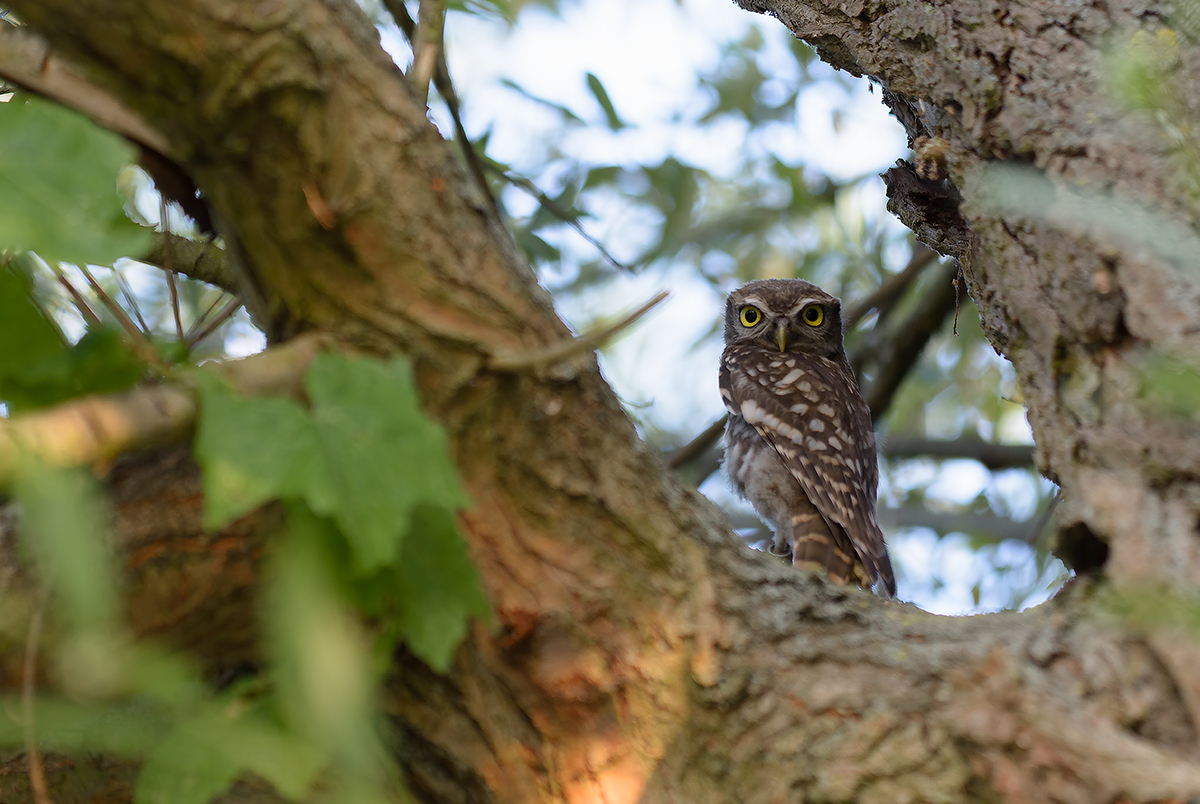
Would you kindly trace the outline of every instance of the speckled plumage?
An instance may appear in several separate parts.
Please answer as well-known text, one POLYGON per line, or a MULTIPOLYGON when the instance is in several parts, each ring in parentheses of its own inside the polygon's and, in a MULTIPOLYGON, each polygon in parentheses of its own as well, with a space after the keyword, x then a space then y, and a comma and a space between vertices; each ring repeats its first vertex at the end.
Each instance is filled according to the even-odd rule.
POLYGON ((720 389, 730 416, 726 434, 725 468, 735 489, 775 531, 773 552, 791 556, 795 566, 823 568, 836 583, 854 581, 893 597, 895 581, 883 536, 876 520, 878 466, 869 411, 860 394, 843 349, 840 301, 807 281, 774 279, 751 282, 729 295, 725 318, 725 349, 721 360, 720 389))

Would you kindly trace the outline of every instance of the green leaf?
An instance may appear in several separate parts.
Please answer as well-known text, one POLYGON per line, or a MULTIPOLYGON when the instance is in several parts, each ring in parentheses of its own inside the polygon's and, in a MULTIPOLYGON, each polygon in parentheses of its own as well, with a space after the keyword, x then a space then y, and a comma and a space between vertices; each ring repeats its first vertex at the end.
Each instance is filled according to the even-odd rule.
MULTIPOLYGON (((310 414, 299 403, 284 397, 244 397, 231 390, 219 379, 206 370, 195 374, 200 393, 201 407, 194 448, 196 457, 203 469, 202 482, 204 494, 206 527, 215 529, 276 498, 304 497, 310 488, 325 489, 332 487, 332 481, 321 477, 326 461, 310 414)), ((327 505, 332 498, 330 493, 321 497, 327 505)))
POLYGON ((104 525, 109 520, 94 479, 82 470, 53 470, 27 466, 13 486, 14 495, 21 504, 24 518, 21 534, 23 546, 38 558, 63 606, 69 622, 76 628, 112 631, 118 621, 118 598, 115 585, 115 569, 108 554, 104 525))
POLYGON ((135 159, 132 147, 119 136, 102 129, 80 115, 48 102, 17 96, 0 107, 0 248, 16 251, 33 251, 49 262, 109 264, 119 257, 146 253, 152 243, 152 233, 127 219, 116 186, 117 171, 135 159))
POLYGON ((400 627, 405 641, 414 653, 438 672, 447 672, 455 650, 466 633, 468 617, 475 616, 485 620, 491 613, 480 588, 475 568, 467 552, 466 545, 458 532, 453 514, 443 508, 421 505, 414 514, 411 531, 403 546, 397 570, 397 594, 400 605, 400 627))
POLYGON ((283 635, 281 654, 300 664, 306 641, 321 636, 316 630, 304 637, 295 636, 323 614, 291 596, 311 587, 333 584, 322 575, 343 564, 334 545, 344 543, 331 523, 340 531, 362 594, 374 594, 380 610, 395 600, 399 633, 428 664, 444 672, 471 616, 487 617, 489 610, 451 512, 467 504, 441 430, 423 414, 408 363, 401 358, 388 362, 326 354, 315 359, 305 379, 312 412, 285 398, 241 398, 213 376, 198 378, 202 401, 195 451, 202 466, 208 525, 214 528, 274 498, 286 499, 298 544, 319 544, 327 557, 305 562, 293 547, 286 550, 276 597, 290 601, 275 608, 275 632, 283 635), (305 573, 314 577, 290 585, 284 580, 305 573))
POLYGON ((179 722, 149 756, 139 775, 134 797, 135 804, 205 804, 228 788, 243 771, 253 772, 270 782, 286 798, 297 799, 304 795, 326 762, 324 755, 308 743, 243 711, 245 702, 233 702, 225 707, 209 706, 196 716, 179 722))
POLYGON ((516 15, 516 9, 506 0, 449 0, 446 5, 447 11, 457 11, 474 15, 499 17, 510 24, 515 23, 516 15))
POLYGON ((369 778, 387 763, 372 722, 373 687, 366 638, 345 601, 337 576, 339 534, 327 519, 315 516, 303 503, 287 504, 288 535, 285 541, 273 556, 267 591, 266 624, 276 686, 286 718, 336 759, 339 765, 352 767, 357 777, 369 778))
POLYGON ((588 87, 605 114, 608 127, 615 132, 628 127, 617 113, 611 99, 599 78, 594 74, 588 71, 586 78, 588 87))
POLYGON ((329 488, 313 485, 305 496, 315 512, 331 516, 349 540, 359 569, 366 573, 395 561, 405 527, 417 506, 423 503, 457 509, 469 503, 458 482, 457 470, 449 457, 444 432, 422 413, 409 365, 402 357, 386 362, 327 354, 316 357, 305 382, 329 470, 319 474, 333 483, 329 488))
MULTIPOLYGON (((134 701, 106 707, 86 706, 60 699, 39 698, 35 703, 34 719, 38 744, 44 750, 68 753, 99 752, 131 757, 142 756, 157 744, 169 728, 169 722, 163 709, 134 701)), ((25 728, 18 715, 23 709, 19 696, 0 697, 0 745, 16 747, 25 745, 25 728)))
POLYGON ((87 332, 79 342, 46 359, 30 363, 0 379, 0 395, 15 412, 56 404, 65 400, 87 394, 116 392, 132 387, 144 376, 146 365, 127 349, 116 330, 98 329, 87 332))
POLYGON ((585 179, 583 183, 583 189, 589 189, 609 185, 614 185, 628 172, 622 166, 613 165, 593 167, 587 170, 585 179))
POLYGON ((135 384, 144 375, 145 365, 126 348, 117 332, 107 329, 89 330, 78 343, 69 347, 58 330, 36 305, 30 295, 30 284, 24 273, 8 266, 0 266, 0 398, 15 412, 50 405, 75 396, 123 390, 135 384))
POLYGON ((227 789, 237 777, 239 770, 238 763, 230 759, 220 747, 196 733, 196 724, 185 722, 174 729, 149 757, 139 773, 133 799, 134 804, 206 804, 213 798, 227 789))
POLYGON ((331 517, 346 536, 358 569, 367 574, 394 562, 414 508, 422 502, 456 509, 467 504, 448 454, 443 432, 422 413, 407 362, 400 358, 385 364, 375 360, 326 354, 315 359, 305 379, 312 412, 285 398, 241 398, 214 380, 201 380, 202 406, 195 451, 204 469, 207 525, 215 528, 273 498, 304 499, 315 513, 331 517))
POLYGON ((567 123, 582 124, 584 121, 567 107, 552 101, 534 95, 510 79, 502 78, 499 83, 528 99, 556 111, 563 119, 567 123))
POLYGON ((31 287, 26 274, 9 265, 2 265, 0 269, 0 395, 3 394, 3 378, 20 372, 23 367, 31 363, 56 356, 65 349, 66 344, 58 329, 45 317, 30 296, 31 287))
POLYGON ((561 259, 561 250, 547 242, 529 229, 523 227, 514 230, 514 238, 520 248, 524 251, 531 262, 543 261, 553 263, 561 259))

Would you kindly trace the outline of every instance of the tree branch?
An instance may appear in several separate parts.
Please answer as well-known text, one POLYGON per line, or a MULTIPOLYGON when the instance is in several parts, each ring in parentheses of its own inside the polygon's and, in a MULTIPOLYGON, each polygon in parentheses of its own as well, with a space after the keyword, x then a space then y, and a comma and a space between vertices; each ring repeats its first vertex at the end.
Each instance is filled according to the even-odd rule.
POLYGON ((1033 544, 1038 540, 1047 523, 1037 516, 1030 520, 1017 520, 988 513, 959 512, 947 513, 931 511, 923 506, 905 506, 893 508, 884 506, 879 509, 878 514, 880 526, 888 530, 907 528, 928 528, 943 536, 953 533, 976 534, 989 537, 996 542, 1012 540, 1033 544))
MULTIPOLYGON (((926 528, 934 531, 940 536, 961 533, 984 537, 995 543, 1013 540, 1035 545, 1050 521, 1043 510, 1029 520, 1018 520, 991 513, 933 511, 922 505, 906 505, 901 507, 881 506, 878 510, 878 522, 885 531, 913 528, 926 528)), ((740 531, 754 529, 754 535, 740 537, 750 543, 771 538, 771 533, 758 518, 748 514, 735 514, 730 517, 732 527, 740 531)))
MULTIPOLYGON (((125 393, 84 397, 44 410, 0 420, 0 487, 12 481, 26 455, 33 454, 45 465, 60 467, 87 465, 128 453, 182 440, 190 434, 198 411, 192 390, 184 383, 162 383, 142 386, 125 393)), ((318 336, 303 337, 247 358, 210 365, 237 390, 245 394, 287 393, 298 396, 305 369, 328 340, 318 336)))
MULTIPOLYGON (((1034 469, 1034 447, 1030 445, 1001 445, 970 438, 943 440, 908 437, 882 438, 877 445, 880 457, 884 459, 908 459, 926 457, 938 460, 964 459, 977 461, 990 471, 1017 468, 1034 469)), ((717 442, 723 433, 726 418, 722 418, 690 443, 670 454, 666 459, 669 465, 688 479, 691 485, 698 486, 719 469, 723 458, 723 450, 717 442), (703 450, 693 452, 703 440, 703 450), (675 457, 682 454, 684 459, 675 463, 675 457)))
MULTIPOLYGON (((436 56, 436 68, 433 74, 434 85, 447 107, 455 127, 456 137, 465 162, 482 193, 499 220, 500 214, 499 207, 488 183, 480 157, 468 135, 462 120, 459 99, 449 72, 443 41, 439 40, 436 56)), ((412 18, 402 0, 383 0, 383 4, 413 48, 415 57, 417 47, 417 24, 412 18)))
POLYGON ((870 341, 855 356, 864 366, 868 364, 874 368, 870 381, 863 390, 863 395, 872 413, 872 421, 877 421, 887 411, 898 388, 920 357, 930 339, 940 330, 955 307, 957 292, 952 282, 959 270, 957 263, 950 261, 941 265, 930 278, 930 287, 921 297, 912 313, 903 321, 889 326, 885 332, 877 333, 873 331, 870 341))
POLYGON ((237 282, 225 251, 210 240, 198 241, 167 232, 158 233, 153 249, 147 254, 139 258, 140 261, 166 270, 168 265, 179 273, 222 289, 232 294, 238 295, 237 282))
POLYGON ((972 438, 963 438, 952 440, 944 440, 904 437, 896 437, 883 440, 880 451, 882 457, 892 459, 927 457, 938 459, 967 459, 977 461, 990 471, 1014 468, 1034 468, 1034 445, 1003 445, 972 438))
POLYGON ((164 155, 173 154, 171 145, 164 135, 110 92, 88 79, 84 74, 55 54, 45 40, 28 29, 0 20, 0 77, 26 90, 55 101, 81 113, 100 125, 164 155))
POLYGON ((921 272, 938 256, 936 252, 921 243, 916 243, 911 257, 907 265, 900 271, 890 276, 873 292, 863 299, 857 301, 843 315, 843 326, 847 332, 873 310, 887 308, 895 304, 921 272))

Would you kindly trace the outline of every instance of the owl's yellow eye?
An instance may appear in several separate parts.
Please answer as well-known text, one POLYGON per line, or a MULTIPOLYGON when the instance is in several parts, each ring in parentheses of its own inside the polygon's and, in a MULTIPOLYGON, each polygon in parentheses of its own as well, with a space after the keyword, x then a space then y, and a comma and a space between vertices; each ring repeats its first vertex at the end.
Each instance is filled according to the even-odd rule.
POLYGON ((757 325, 762 319, 762 314, 756 307, 748 305, 742 308, 740 314, 740 322, 747 327, 752 327, 757 325))
POLYGON ((818 304, 814 304, 805 308, 802 312, 801 316, 805 323, 814 327, 821 325, 824 319, 824 314, 823 307, 818 304))

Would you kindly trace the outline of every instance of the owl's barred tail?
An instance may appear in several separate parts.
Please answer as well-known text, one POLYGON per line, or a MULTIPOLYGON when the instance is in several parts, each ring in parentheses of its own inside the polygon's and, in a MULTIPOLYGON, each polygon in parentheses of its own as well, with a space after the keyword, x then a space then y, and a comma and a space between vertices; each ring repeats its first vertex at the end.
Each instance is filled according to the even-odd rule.
POLYGON ((853 582, 867 589, 874 589, 886 598, 894 599, 896 590, 894 574, 886 552, 880 561, 874 557, 860 558, 844 529, 835 523, 828 523, 816 510, 794 514, 791 521, 792 533, 792 565, 808 570, 823 569, 834 583, 844 585, 853 582))
POLYGON ((844 585, 853 581, 869 588, 873 580, 867 576, 865 567, 856 560, 857 556, 843 529, 836 525, 830 526, 816 510, 794 514, 791 521, 792 531, 792 565, 806 569, 823 569, 834 583, 844 585))

